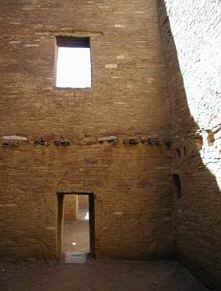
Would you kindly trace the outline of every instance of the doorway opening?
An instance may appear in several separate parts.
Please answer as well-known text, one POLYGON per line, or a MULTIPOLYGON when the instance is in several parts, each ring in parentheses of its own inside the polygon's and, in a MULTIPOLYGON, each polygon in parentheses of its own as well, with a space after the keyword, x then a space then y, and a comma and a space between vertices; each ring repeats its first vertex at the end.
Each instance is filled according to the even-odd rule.
POLYGON ((57 230, 57 252, 59 258, 64 258, 66 262, 83 262, 87 258, 89 254, 94 256, 94 193, 62 192, 57 193, 58 203, 57 230))

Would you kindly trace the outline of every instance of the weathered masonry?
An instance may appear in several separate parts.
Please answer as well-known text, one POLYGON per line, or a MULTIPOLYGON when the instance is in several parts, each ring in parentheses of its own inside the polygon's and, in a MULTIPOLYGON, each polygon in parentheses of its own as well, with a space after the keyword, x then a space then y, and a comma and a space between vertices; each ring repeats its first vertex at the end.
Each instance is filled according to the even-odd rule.
POLYGON ((173 0, 89 1, 67 0, 63 2, 56 0, 14 0, 10 1, 2 0, 0 6, 1 13, 0 24, 0 172, 0 256, 20 258, 29 257, 62 257, 62 219, 72 214, 63 212, 62 198, 66 199, 66 211, 76 208, 76 203, 64 193, 84 194, 93 200, 93 254, 97 257, 114 257, 136 259, 163 258, 177 255, 190 267, 210 284, 220 285, 221 255, 220 250, 221 238, 220 221, 221 199, 220 192, 221 178, 220 153, 221 113, 219 72, 221 68, 218 47, 221 28, 216 21, 221 12, 221 5, 217 3, 203 3, 197 0, 192 4, 188 1, 178 5, 173 0), (82 83, 70 84, 69 80, 62 84, 58 80, 58 61, 60 57, 59 48, 85 48, 89 66, 83 71, 83 61, 77 68, 66 60, 72 75, 76 74, 82 83), (80 77, 82 70, 88 77, 86 84, 80 77))
POLYGON ((29 3, 25 1, 4 1, 1 5, 2 12, 7 18, 1 24, 1 116, 1 223, 2 238, 0 244, 1 256, 55 256, 57 252, 57 192, 86 192, 95 194, 95 253, 97 257, 102 256, 133 258, 144 258, 169 255, 173 249, 172 214, 172 199, 170 185, 170 159, 168 148, 169 103, 166 88, 166 77, 160 41, 157 6, 155 1, 110 2, 104 1, 66 1, 65 5, 57 1, 33 1, 29 3), (90 44, 92 88, 56 88, 56 63, 58 46, 75 46, 76 42, 80 46, 90 44))
POLYGON ((167 67, 168 92, 170 101, 172 148, 173 156, 171 169, 174 179, 174 204, 175 250, 183 262, 211 286, 220 286, 221 270, 221 231, 220 227, 221 219, 221 197, 220 193, 221 185, 221 102, 220 94, 221 90, 220 79, 220 36, 221 28, 218 20, 221 14, 221 3, 217 1, 186 1, 184 2, 168 0, 159 2, 159 11, 162 46, 164 50, 167 67))

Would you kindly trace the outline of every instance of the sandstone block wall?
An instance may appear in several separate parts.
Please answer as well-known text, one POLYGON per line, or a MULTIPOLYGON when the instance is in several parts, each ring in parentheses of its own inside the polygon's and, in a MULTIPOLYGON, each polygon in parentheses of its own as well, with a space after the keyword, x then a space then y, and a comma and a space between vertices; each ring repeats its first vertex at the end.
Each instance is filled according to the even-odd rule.
POLYGON ((112 1, 86 1, 68 0, 26 1, 22 0, 10 1, 2 0, 1 5, 0 32, 0 72, 1 78, 0 97, 0 210, 0 255, 14 257, 37 256, 56 256, 57 214, 57 191, 87 191, 95 193, 95 252, 97 256, 112 256, 132 258, 142 258, 168 255, 173 248, 172 205, 169 168, 171 160, 168 135, 169 117, 167 86, 165 79, 165 67, 160 46, 157 4, 154 0, 112 1), (56 61, 56 38, 60 36, 90 36, 92 60, 92 89, 59 89, 55 87, 56 61))
POLYGON ((211 285, 220 286, 221 264, 221 254, 220 250, 221 240, 221 231, 220 227, 221 219, 221 197, 220 193, 221 181, 221 141, 220 137, 221 131, 221 100, 220 95, 221 89, 220 76, 221 66, 220 61, 221 3, 217 1, 178 1, 167 0, 159 2, 159 7, 163 47, 164 47, 168 70, 168 87, 172 119, 171 124, 171 133, 173 137, 173 161, 172 174, 180 176, 180 188, 174 184, 174 207, 175 211, 174 218, 176 233, 176 245, 178 253, 185 263, 195 271, 205 281, 211 285))
POLYGON ((89 204, 88 197, 87 195, 80 195, 78 198, 79 203, 78 204, 79 209, 87 209, 89 208, 89 204))
POLYGON ((64 198, 64 204, 63 202, 64 212, 64 220, 68 221, 72 221, 77 219, 78 213, 78 197, 75 195, 66 195, 64 198))

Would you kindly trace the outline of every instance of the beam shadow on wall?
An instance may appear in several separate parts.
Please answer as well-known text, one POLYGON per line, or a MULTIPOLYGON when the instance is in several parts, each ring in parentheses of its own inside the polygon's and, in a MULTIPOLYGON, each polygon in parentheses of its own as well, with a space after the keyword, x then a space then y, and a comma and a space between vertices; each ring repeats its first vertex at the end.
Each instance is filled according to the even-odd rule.
POLYGON ((191 114, 188 104, 188 100, 180 67, 175 42, 171 31, 170 22, 167 12, 164 0, 158 0, 159 15, 162 45, 168 70, 167 78, 171 112, 171 129, 173 157, 173 166, 171 180, 173 184, 174 202, 174 224, 176 253, 179 259, 196 275, 207 285, 211 287, 221 287, 221 214, 221 193, 216 178, 205 164, 201 156, 203 147, 209 147, 209 138, 207 145, 202 139, 201 130, 191 114))

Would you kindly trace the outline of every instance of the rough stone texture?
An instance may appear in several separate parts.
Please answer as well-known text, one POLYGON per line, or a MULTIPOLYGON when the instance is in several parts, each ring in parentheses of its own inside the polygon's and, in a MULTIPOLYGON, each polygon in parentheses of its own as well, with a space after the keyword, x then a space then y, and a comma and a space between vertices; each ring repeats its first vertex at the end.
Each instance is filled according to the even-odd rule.
POLYGON ((64 198, 64 220, 72 220, 72 221, 77 219, 78 211, 78 197, 75 196, 77 195, 65 195, 64 198))
POLYGON ((81 209, 88 209, 89 207, 89 203, 88 199, 89 199, 88 195, 79 195, 78 198, 78 208, 81 209))
POLYGON ((56 255, 57 212, 57 191, 87 191, 95 193, 95 255, 102 256, 137 258, 144 258, 169 255, 173 247, 172 208, 170 169, 169 139, 168 135, 169 115, 165 67, 161 51, 156 0, 116 1, 89 1, 67 0, 63 2, 56 0, 51 1, 1 0, 0 33, 0 73, 1 77, 0 96, 0 132, 2 137, 0 141, 0 213, 0 255, 16 257, 34 256, 47 257, 56 255), (59 89, 55 87, 56 55, 56 35, 89 36, 91 41, 93 85, 91 89, 59 89), (17 136, 24 138, 2 138, 17 136))
POLYGON ((221 36, 221 23, 220 19, 221 11, 221 1, 205 1, 197 0, 179 1, 167 0, 159 2, 160 19, 162 35, 162 42, 168 67, 168 88, 170 99, 171 117, 171 134, 173 138, 173 174, 179 175, 181 183, 181 191, 174 184, 174 191, 178 193, 174 197, 175 209, 176 247, 179 255, 201 278, 211 285, 221 286, 221 225, 221 197, 220 193, 221 179, 221 103, 221 87, 220 78, 221 66, 220 62, 221 54, 220 48, 221 36))
POLYGON ((99 257, 105 256, 143 259, 171 255, 175 249, 184 262, 211 285, 221 286, 221 237, 220 222, 221 198, 220 194, 221 178, 220 154, 221 150, 221 85, 219 79, 221 71, 220 58, 221 4, 217 1, 188 0, 184 2, 168 0, 96 1, 65 0, 65 5, 57 0, 50 1, 2 0, 0 23, 0 73, 1 77, 0 96, 0 231, 0 256, 19 257, 49 257, 57 255, 58 204, 56 192, 90 192, 95 194, 95 254, 99 257), (77 36, 90 37, 92 60, 92 89, 59 89, 55 87, 56 71, 56 36, 77 36))

